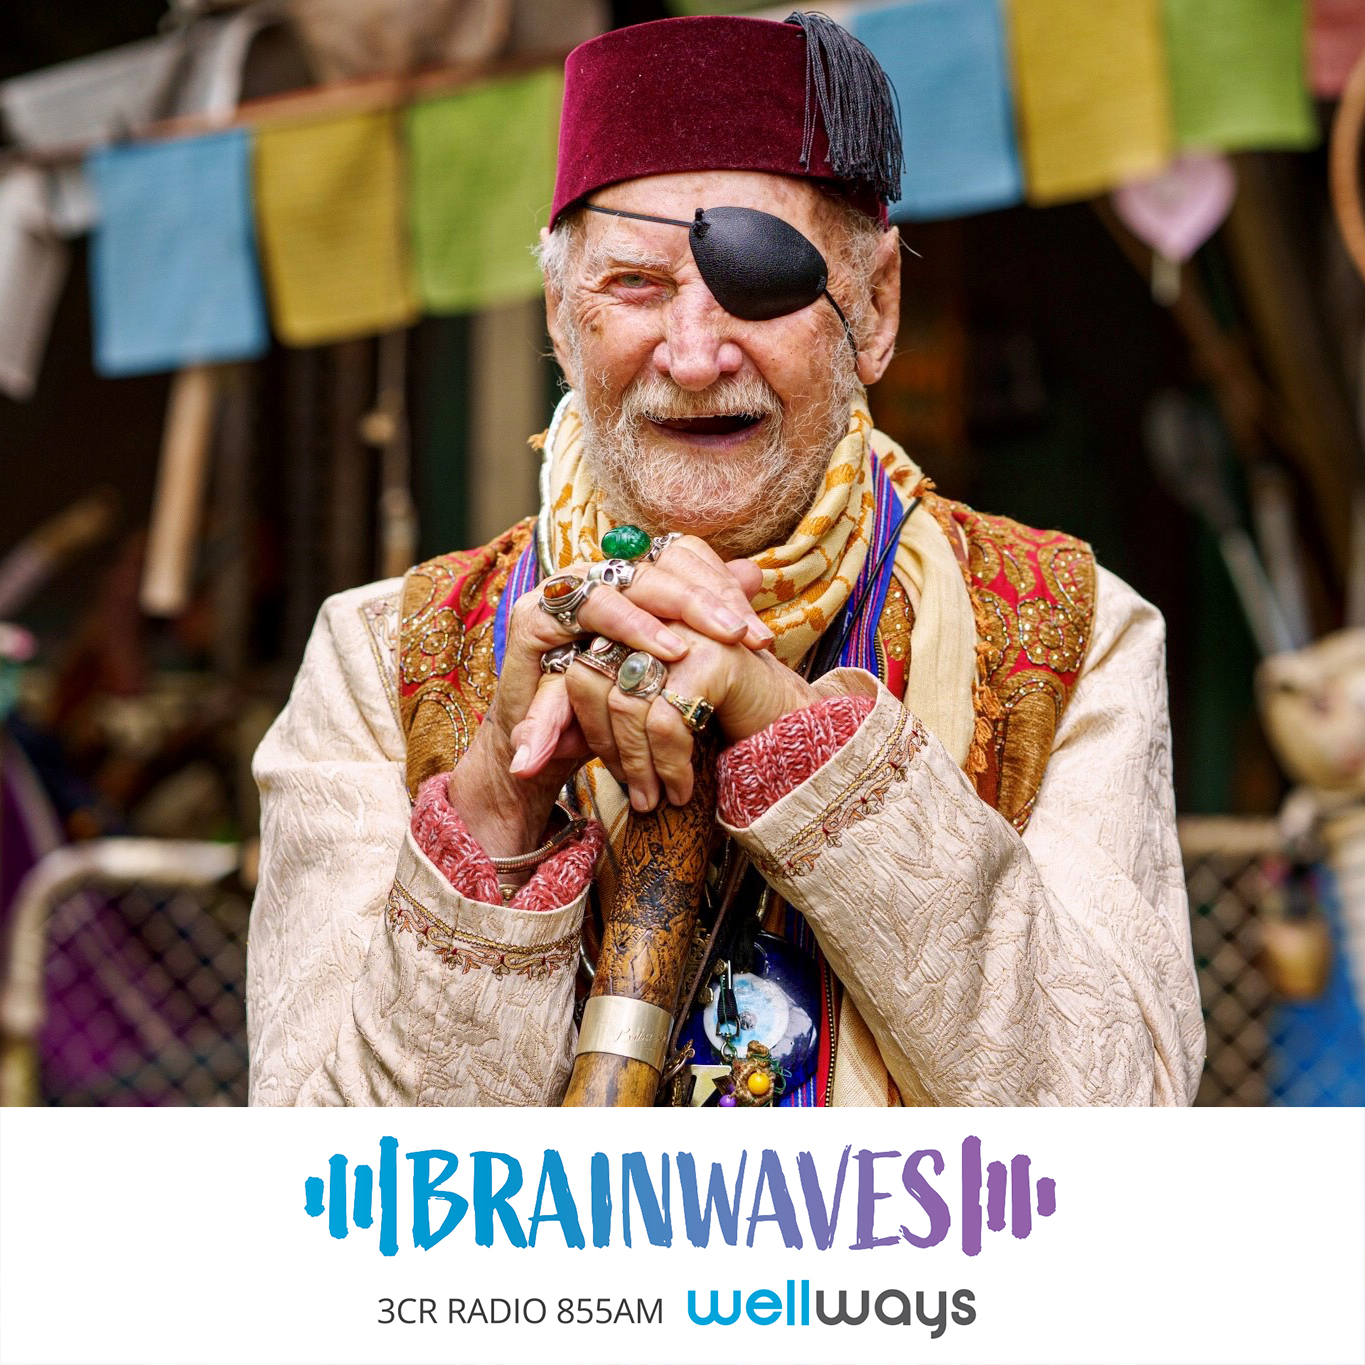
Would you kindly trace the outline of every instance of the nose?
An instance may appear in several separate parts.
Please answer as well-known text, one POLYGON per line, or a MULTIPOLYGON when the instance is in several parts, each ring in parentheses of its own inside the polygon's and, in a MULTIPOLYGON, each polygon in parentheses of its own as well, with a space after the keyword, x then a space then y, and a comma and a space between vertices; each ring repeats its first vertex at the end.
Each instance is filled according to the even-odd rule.
POLYGON ((686 391, 702 391, 723 376, 738 371, 743 363, 743 355, 738 345, 726 336, 730 317, 720 306, 703 283, 698 282, 679 289, 667 305, 664 339, 656 347, 653 358, 656 369, 686 391))

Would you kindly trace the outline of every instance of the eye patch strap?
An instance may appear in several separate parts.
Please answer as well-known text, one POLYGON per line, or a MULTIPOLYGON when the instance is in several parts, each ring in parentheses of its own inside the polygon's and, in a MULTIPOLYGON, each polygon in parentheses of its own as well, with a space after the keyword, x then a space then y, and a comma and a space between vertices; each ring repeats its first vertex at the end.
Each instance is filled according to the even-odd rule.
MULTIPOLYGON (((602 214, 684 228, 701 239, 716 225, 704 219, 705 210, 698 207, 694 221, 679 220, 641 213, 614 209, 586 203, 587 210, 602 214)), ((826 287, 822 286, 817 297, 823 296, 835 311, 856 358, 858 347, 850 325, 842 309, 826 287)), ((703 277, 715 293, 715 284, 707 276, 706 271, 702 269, 703 277)), ((803 242, 809 240, 798 234, 803 242)), ((770 218, 774 215, 762 215, 770 218)), ((788 229, 795 234, 795 229, 788 229)), ((702 264, 698 261, 699 270, 702 264)))
MULTIPOLYGON (((591 204, 583 205, 590 211, 603 214, 641 221, 645 221, 691 229, 694 224, 684 220, 677 220, 635 212, 623 211, 591 204)), ((698 214, 704 212, 698 209, 698 214)))

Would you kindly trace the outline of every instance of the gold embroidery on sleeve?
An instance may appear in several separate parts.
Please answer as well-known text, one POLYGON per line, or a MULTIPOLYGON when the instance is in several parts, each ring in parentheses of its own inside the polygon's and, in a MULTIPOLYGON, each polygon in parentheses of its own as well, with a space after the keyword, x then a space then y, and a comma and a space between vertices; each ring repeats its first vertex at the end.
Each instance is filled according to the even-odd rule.
POLYGON ((518 945, 490 940, 453 928, 419 903, 401 882, 394 881, 387 903, 387 921, 394 932, 414 934, 419 949, 431 949, 447 967, 466 973, 472 970, 490 970, 496 978, 515 974, 532 980, 545 978, 578 962, 579 929, 575 929, 558 939, 543 945, 518 945))
POLYGON ((867 816, 881 810, 893 786, 907 778, 911 761, 926 743, 926 734, 918 719, 912 719, 910 724, 891 735, 869 762, 827 806, 818 818, 805 826, 772 855, 760 854, 754 860, 760 871, 785 879, 796 879, 811 872, 827 846, 840 846, 843 832, 867 816))
POLYGON ((360 604, 357 611, 366 630, 371 652, 395 720, 402 725, 397 685, 397 673, 396 662, 398 646, 397 634, 399 615, 398 593, 388 593, 375 596, 360 604))

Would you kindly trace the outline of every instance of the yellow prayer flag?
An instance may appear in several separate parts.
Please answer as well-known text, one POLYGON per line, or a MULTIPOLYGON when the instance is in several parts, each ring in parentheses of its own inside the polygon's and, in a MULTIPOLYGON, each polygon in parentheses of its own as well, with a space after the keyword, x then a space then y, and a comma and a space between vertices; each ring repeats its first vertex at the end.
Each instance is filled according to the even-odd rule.
POLYGON ((1025 161, 1028 198, 1036 204, 1089 197, 1160 170, 1171 156, 1172 134, 1160 0, 1009 0, 1020 137, 1025 161))
POLYGON ((314 345, 391 329, 411 323, 418 314, 407 251, 399 116, 394 111, 379 111, 260 129, 255 142, 255 178, 257 226, 275 329, 282 340, 293 345, 314 345))

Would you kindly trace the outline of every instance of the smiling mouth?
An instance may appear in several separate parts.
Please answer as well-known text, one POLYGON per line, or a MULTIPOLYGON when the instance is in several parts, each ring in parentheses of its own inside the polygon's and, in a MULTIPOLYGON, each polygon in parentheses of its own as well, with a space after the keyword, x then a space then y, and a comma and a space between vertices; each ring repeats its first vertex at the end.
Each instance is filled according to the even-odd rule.
POLYGON ((746 432, 758 426, 763 420, 762 414, 735 413, 681 418, 650 418, 655 425, 665 430, 692 436, 730 436, 746 432))

